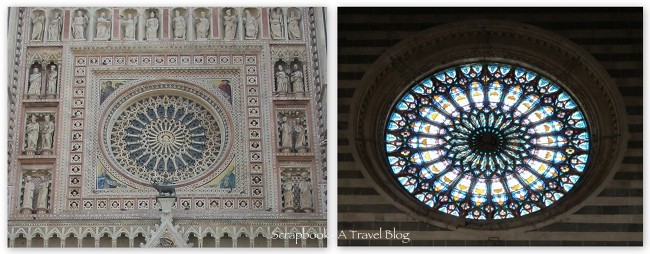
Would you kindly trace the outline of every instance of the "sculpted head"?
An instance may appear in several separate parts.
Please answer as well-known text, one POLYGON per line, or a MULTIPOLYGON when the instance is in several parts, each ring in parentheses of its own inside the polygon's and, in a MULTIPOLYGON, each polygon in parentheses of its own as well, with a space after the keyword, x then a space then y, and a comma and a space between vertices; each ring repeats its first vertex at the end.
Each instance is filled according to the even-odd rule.
POLYGON ((150 17, 153 18, 155 17, 155 13, 153 11, 150 13, 150 17))

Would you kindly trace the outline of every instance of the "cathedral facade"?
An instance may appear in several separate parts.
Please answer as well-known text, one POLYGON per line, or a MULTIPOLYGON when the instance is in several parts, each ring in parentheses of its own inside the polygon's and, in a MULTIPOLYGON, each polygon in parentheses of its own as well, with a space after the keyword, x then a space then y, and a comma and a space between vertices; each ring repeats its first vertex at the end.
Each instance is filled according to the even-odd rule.
POLYGON ((36 8, 10 8, 9 47, 16 50, 10 56, 9 86, 10 90, 8 197, 8 243, 13 247, 324 247, 326 243, 326 215, 326 149, 325 9, 306 7, 164 7, 156 8, 114 7, 36 8))

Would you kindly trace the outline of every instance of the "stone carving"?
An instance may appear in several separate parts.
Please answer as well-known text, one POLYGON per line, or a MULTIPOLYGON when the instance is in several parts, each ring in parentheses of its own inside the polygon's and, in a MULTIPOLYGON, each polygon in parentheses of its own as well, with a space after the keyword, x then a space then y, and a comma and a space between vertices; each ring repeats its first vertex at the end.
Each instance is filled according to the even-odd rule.
POLYGON ((281 152, 290 152, 292 148, 292 128, 289 121, 287 117, 285 115, 279 123, 280 129, 279 127, 280 135, 279 133, 280 141, 280 148, 281 152))
POLYGON ((282 39, 284 34, 283 15, 282 8, 277 7, 272 9, 270 17, 270 25, 271 35, 272 39, 282 39))
POLYGON ((29 74, 28 86, 27 93, 30 97, 34 96, 36 97, 41 94, 41 85, 42 79, 41 74, 38 67, 34 67, 31 74, 29 74))
POLYGON ((37 208, 36 210, 37 214, 43 214, 47 213, 48 207, 48 201, 49 187, 50 183, 49 182, 46 178, 45 176, 41 176, 41 181, 39 185, 39 190, 37 200, 37 208))
POLYGON ((32 31, 31 40, 34 41, 42 41, 43 37, 45 19, 44 15, 38 12, 37 12, 35 17, 32 20, 32 31))
POLYGON ((288 36, 290 40, 300 40, 301 38, 301 32, 300 23, 301 17, 300 12, 297 10, 299 9, 289 10, 288 23, 287 21, 288 27, 288 36))
POLYGON ((307 209, 312 207, 312 190, 311 181, 308 176, 309 175, 305 172, 300 175, 304 178, 300 181, 299 186, 300 198, 300 202, 299 206, 303 209, 307 209))
POLYGON ((54 12, 54 16, 51 20, 49 25, 48 36, 48 40, 51 41, 60 41, 61 39, 61 29, 62 31, 63 22, 59 12, 54 12))
POLYGON ((300 69, 298 64, 293 64, 293 68, 291 74, 291 78, 292 92, 297 93, 304 93, 304 75, 302 71, 300 69))
POLYGON ((287 181, 283 178, 284 183, 282 184, 283 202, 283 206, 285 209, 288 208, 294 208, 295 204, 294 205, 295 195, 295 190, 294 185, 292 181, 287 181))
POLYGON ((244 20, 245 35, 245 39, 257 39, 259 28, 258 17, 260 16, 256 16, 252 14, 250 9, 245 9, 244 20))
POLYGON ((275 90, 277 93, 284 94, 288 92, 289 90, 289 83, 290 85, 289 77, 288 73, 284 70, 284 65, 282 62, 278 62, 277 66, 277 70, 275 74, 276 81, 276 85, 275 90))
POLYGON ((299 152, 307 152, 306 131, 307 129, 305 125, 306 125, 306 120, 302 120, 298 117, 295 124, 293 129, 295 133, 295 140, 294 145, 295 149, 299 152))
POLYGON ((233 9, 229 8, 230 9, 226 9, 224 17, 223 16, 224 22, 224 28, 225 32, 224 39, 229 40, 234 40, 236 36, 237 26, 238 21, 237 20, 237 15, 232 13, 233 9))
POLYGON ((158 191, 159 192, 159 196, 176 196, 175 187, 171 184, 173 184, 171 181, 165 180, 160 184, 155 180, 151 182, 152 187, 158 191))
POLYGON ((37 123, 35 114, 30 116, 29 121, 26 125, 26 139, 25 141, 26 145, 24 150, 27 156, 28 155, 35 155, 36 149, 37 149, 39 130, 40 132, 40 125, 37 123))
POLYGON ((196 19, 195 18, 196 36, 197 40, 206 40, 208 36, 210 25, 209 19, 206 16, 205 10, 200 12, 200 17, 196 19))
POLYGON ((278 115, 278 123, 279 151, 285 153, 294 153, 296 152, 301 153, 308 152, 307 127, 307 122, 303 111, 299 110, 291 111, 280 111, 278 115))
POLYGON ((72 23, 72 33, 74 40, 85 40, 85 30, 88 24, 88 18, 84 13, 82 10, 78 10, 75 17, 73 18, 72 23))
POLYGON ((130 13, 127 13, 127 16, 125 21, 124 19, 121 23, 124 27, 124 39, 127 40, 135 40, 136 27, 137 21, 134 16, 130 13))
POLYGON ((146 39, 150 41, 153 40, 158 40, 158 35, 159 21, 154 11, 150 12, 150 18, 147 20, 146 25, 146 39))
POLYGON ((40 133, 41 135, 41 140, 42 154, 45 155, 50 155, 52 152, 52 145, 53 135, 55 128, 54 122, 50 119, 50 115, 46 114, 44 117, 44 121, 41 127, 40 133))
POLYGON ((185 39, 186 37, 186 22, 185 17, 181 16, 181 12, 177 9, 175 12, 175 17, 174 17, 172 22, 173 26, 174 38, 177 39, 185 39))
POLYGON ((21 209, 21 213, 24 214, 32 214, 33 204, 34 193, 35 185, 33 181, 32 182, 32 177, 28 175, 25 175, 24 179, 23 196, 21 209))
POLYGON ((57 67, 55 64, 51 64, 53 65, 50 65, 50 70, 48 74, 46 90, 46 94, 51 95, 56 94, 57 92, 58 74, 57 67))
POLYGON ((110 39, 111 22, 110 21, 106 16, 105 12, 101 12, 100 16, 97 19, 97 25, 96 40, 106 40, 110 39))

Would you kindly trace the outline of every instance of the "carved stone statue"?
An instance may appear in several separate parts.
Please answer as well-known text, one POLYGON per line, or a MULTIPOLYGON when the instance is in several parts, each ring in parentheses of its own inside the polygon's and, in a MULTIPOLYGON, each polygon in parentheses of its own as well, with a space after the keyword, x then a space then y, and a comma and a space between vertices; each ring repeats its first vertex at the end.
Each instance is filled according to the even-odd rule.
POLYGON ((272 39, 282 39, 283 37, 283 29, 284 27, 282 21, 283 23, 283 18, 282 9, 280 8, 274 8, 270 16, 270 27, 272 39))
POLYGON ((292 128, 286 116, 285 115, 280 122, 280 148, 282 152, 290 152, 290 151, 292 147, 292 128))
POLYGON ((35 67, 36 68, 33 68, 32 72, 29 76, 29 85, 28 89, 27 94, 32 95, 40 95, 41 93, 41 73, 39 73, 39 69, 35 67))
POLYGON ((244 24, 245 30, 245 38, 248 39, 257 39, 259 25, 256 17, 251 14, 250 10, 246 9, 245 12, 244 22, 246 23, 244 24))
POLYGON ((29 121, 26 125, 26 139, 25 143, 26 143, 25 151, 27 155, 34 155, 37 148, 38 138, 40 127, 38 123, 36 122, 36 118, 35 114, 30 116, 29 121))
POLYGON ((77 16, 74 17, 72 22, 73 38, 76 40, 85 40, 85 29, 88 23, 88 17, 80 10, 77 11, 77 16))
POLYGON ((200 17, 195 20, 196 28, 196 38, 199 39, 207 39, 210 25, 209 19, 206 16, 206 14, 203 10, 200 14, 200 17))
POLYGON ((293 69, 291 75, 292 92, 297 93, 304 93, 304 82, 303 78, 304 78, 303 72, 302 72, 297 64, 293 64, 293 69))
POLYGON ((304 125, 303 127, 303 123, 298 120, 298 121, 294 126, 294 131, 296 134, 295 144, 294 146, 298 151, 299 152, 306 152, 306 147, 307 145, 305 139, 306 134, 305 131, 306 129, 304 125))
POLYGON ((26 214, 30 214, 32 213, 34 192, 35 186, 32 180, 31 176, 25 176, 25 181, 23 191, 23 197, 21 209, 21 213, 26 214))
POLYGON ((185 39, 186 31, 186 23, 185 19, 181 14, 179 10, 175 10, 175 16, 172 22, 173 22, 174 36, 175 39, 185 39))
POLYGON ((125 30, 124 38, 128 40, 135 40, 135 35, 136 25, 137 21, 134 18, 131 13, 127 13, 127 19, 122 21, 122 25, 124 26, 125 30))
POLYGON ((292 208, 295 206, 294 201, 295 196, 294 193, 294 186, 292 182, 291 181, 287 181, 282 185, 283 189, 284 208, 292 208))
POLYGON ((34 41, 42 41, 44 28, 45 17, 39 13, 38 14, 37 12, 36 17, 33 18, 32 23, 32 31, 31 40, 34 41))
POLYGON ((37 214, 43 214, 47 212, 48 206, 49 181, 43 176, 41 176, 41 181, 39 185, 39 191, 37 199, 37 214))
POLYGON ((237 15, 233 15, 231 12, 231 9, 227 9, 223 19, 224 19, 225 28, 225 32, 224 39, 229 40, 234 40, 236 35, 237 25, 237 15))
POLYGON ((51 41, 60 41, 61 37, 61 32, 63 23, 59 12, 55 12, 54 14, 54 18, 50 21, 48 35, 48 40, 51 41))
POLYGON ((158 40, 158 35, 159 21, 154 12, 152 11, 150 14, 150 18, 147 20, 146 25, 146 39, 149 40, 158 40))
POLYGON ((276 92, 281 93, 287 93, 289 88, 289 77, 286 71, 284 70, 283 65, 278 65, 278 70, 276 73, 276 92))
POLYGON ((54 125, 53 121, 50 120, 50 116, 49 115, 45 115, 44 117, 44 121, 40 131, 41 135, 42 145, 42 150, 44 155, 48 155, 51 154, 52 150, 52 142, 55 125, 54 125))
POLYGON ((48 75, 46 91, 47 94, 56 94, 57 92, 58 73, 56 69, 56 65, 51 65, 50 67, 50 71, 48 75))
POLYGON ((107 40, 110 38, 111 22, 106 18, 106 14, 102 11, 99 18, 98 16, 97 23, 97 30, 96 39, 99 40, 107 40))
POLYGON ((309 179, 305 177, 305 179, 299 183, 300 193, 300 207, 304 209, 305 208, 311 208, 312 206, 312 187, 310 182, 309 179))
POLYGON ((293 12, 289 12, 288 23, 288 36, 290 40, 301 40, 300 23, 301 18, 299 13, 295 11, 293 12))

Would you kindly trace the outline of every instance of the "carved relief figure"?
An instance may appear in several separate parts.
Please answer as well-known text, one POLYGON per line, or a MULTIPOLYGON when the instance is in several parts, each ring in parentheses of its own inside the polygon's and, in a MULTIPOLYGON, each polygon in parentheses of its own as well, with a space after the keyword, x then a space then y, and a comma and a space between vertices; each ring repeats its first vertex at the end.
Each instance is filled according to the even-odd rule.
POLYGON ((229 40, 234 40, 236 35, 237 25, 237 16, 231 13, 231 9, 227 9, 223 19, 224 19, 225 28, 225 32, 224 39, 229 40))
POLYGON ((73 38, 76 40, 81 40, 85 39, 85 29, 88 23, 88 17, 80 10, 77 11, 77 16, 74 17, 72 22, 73 38))
POLYGON ((308 208, 312 207, 312 194, 311 196, 312 189, 311 182, 310 184, 309 178, 306 177, 306 173, 302 173, 304 178, 299 184, 300 192, 300 207, 304 209, 304 208, 308 208))
POLYGON ((280 8, 274 8, 270 16, 270 25, 271 35, 273 39, 282 39, 283 35, 283 18, 282 9, 280 8))
POLYGON ((54 14, 54 18, 50 21, 48 35, 48 40, 51 41, 60 41, 61 32, 63 23, 59 12, 55 12, 54 14))
POLYGON ((295 11, 291 11, 289 12, 288 23, 288 31, 289 39, 292 40, 299 40, 301 39, 300 24, 300 20, 301 18, 299 12, 295 11))
POLYGON ((43 35, 45 18, 43 14, 38 13, 37 12, 36 17, 33 18, 32 23, 32 31, 31 40, 34 41, 42 41, 42 37, 43 35))
POLYGON ((40 127, 38 123, 36 122, 36 118, 35 114, 30 116, 29 121, 26 125, 26 139, 25 143, 26 143, 25 151, 26 151, 28 155, 33 155, 37 148, 38 138, 40 127))
POLYGON ((50 71, 48 75, 46 91, 47 94, 56 94, 57 89, 58 73, 56 69, 58 67, 55 65, 50 65, 50 71))
POLYGON ((41 128, 41 132, 42 148, 45 153, 46 151, 51 154, 52 144, 52 140, 55 126, 53 122, 53 121, 50 120, 50 116, 49 115, 45 115, 43 124, 41 128))
POLYGON ((128 13, 127 15, 127 19, 123 21, 122 20, 122 24, 125 28, 125 33, 124 38, 128 40, 135 40, 135 26, 137 21, 134 18, 131 13, 128 13))
POLYGON ((146 36, 147 40, 157 40, 158 38, 158 34, 159 21, 154 12, 153 11, 150 13, 150 17, 147 21, 146 26, 146 36))
POLYGON ((306 152, 305 146, 306 148, 306 143, 305 138, 306 134, 305 131, 306 129, 303 122, 301 122, 298 118, 297 122, 294 127, 294 132, 296 132, 296 136, 295 143, 294 147, 300 152, 306 152))
POLYGON ((245 12, 244 22, 246 23, 244 24, 245 30, 245 38, 248 39, 256 39, 257 37, 258 31, 258 27, 259 25, 256 17, 251 14, 250 10, 246 9, 245 12))
POLYGON ((32 72, 29 76, 29 85, 28 89, 27 94, 34 95, 40 95, 41 91, 41 73, 39 73, 39 69, 35 67, 36 68, 33 68, 32 72))
POLYGON ((298 65, 299 64, 295 64, 294 63, 293 68, 291 75, 291 79, 292 91, 295 93, 300 93, 304 92, 304 86, 303 73, 300 69, 298 65))
POLYGON ((49 185, 49 181, 43 176, 41 176, 41 181, 39 185, 39 191, 37 199, 37 213, 39 214, 46 213, 48 206, 48 199, 49 185))
POLYGON ((200 17, 195 20, 196 28, 196 38, 199 39, 207 39, 210 25, 209 19, 206 16, 206 12, 202 11, 201 10, 200 17))
POLYGON ((292 128, 286 116, 285 115, 280 122, 280 147, 282 152, 289 152, 292 147, 292 128))
POLYGON ((173 22, 174 35, 176 39, 185 39, 186 29, 186 23, 185 18, 181 16, 180 10, 176 10, 175 12, 175 16, 172 22, 173 22))
POLYGON ((276 73, 276 92, 281 93, 287 93, 289 88, 289 77, 287 73, 284 69, 282 64, 279 64, 277 68, 279 69, 276 73))
POLYGON ((31 176, 26 175, 25 177, 25 181, 23 191, 23 200, 21 208, 21 212, 24 214, 31 214, 31 211, 33 207, 33 200, 35 185, 32 180, 31 176))
POLYGON ((110 37, 110 33, 111 23, 106 17, 106 16, 105 12, 101 12, 100 17, 98 17, 97 22, 97 30, 96 39, 101 40, 108 40, 110 37))
POLYGON ((294 201, 295 196, 294 193, 294 186, 292 182, 290 181, 285 181, 283 185, 282 184, 283 189, 284 207, 287 208, 291 208, 295 206, 294 201))

